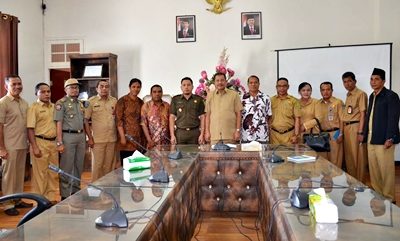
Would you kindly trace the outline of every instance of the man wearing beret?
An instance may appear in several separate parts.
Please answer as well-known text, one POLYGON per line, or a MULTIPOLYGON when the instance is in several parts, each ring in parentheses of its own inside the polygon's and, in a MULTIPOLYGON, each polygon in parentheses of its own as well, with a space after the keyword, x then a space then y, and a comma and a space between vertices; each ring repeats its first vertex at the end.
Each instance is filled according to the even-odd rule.
POLYGON ((395 145, 400 142, 399 122, 400 112, 400 103, 399 96, 394 92, 385 88, 385 71, 381 69, 375 68, 372 73, 370 80, 370 84, 374 92, 370 96, 366 121, 364 129, 364 141, 367 141, 369 168, 372 186, 377 192, 390 199, 395 201, 395 170, 394 157, 395 145))
MULTIPOLYGON (((79 92, 79 82, 75 79, 68 79, 63 86, 66 93, 66 96, 56 102, 55 108, 54 119, 57 124, 57 150, 61 153, 60 168, 66 172, 76 177, 81 178, 83 168, 86 145, 86 137, 84 129, 84 104, 78 100, 79 92)), ((80 190, 80 182, 76 181, 64 176, 60 176, 60 190, 61 200, 65 200, 64 199, 80 190)), ((88 133, 89 129, 85 131, 88 133)))

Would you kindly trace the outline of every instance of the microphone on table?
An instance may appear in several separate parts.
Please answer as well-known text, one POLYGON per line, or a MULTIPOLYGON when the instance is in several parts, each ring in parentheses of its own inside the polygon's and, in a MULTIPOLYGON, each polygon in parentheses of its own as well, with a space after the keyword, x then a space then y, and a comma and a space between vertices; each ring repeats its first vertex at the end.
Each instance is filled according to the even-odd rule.
MULTIPOLYGON (((157 154, 157 161, 159 162, 161 166, 161 170, 155 173, 148 178, 151 182, 158 182, 165 183, 169 183, 169 176, 167 172, 166 173, 165 168, 162 161, 157 154)), ((130 135, 129 134, 125 134, 125 137, 131 142, 135 144, 139 147, 143 149, 147 152, 149 152, 149 150, 143 146, 138 142, 130 135)))
MULTIPOLYGON (((300 209, 309 207, 308 206, 308 200, 309 196, 308 191, 304 191, 300 190, 304 179, 300 179, 298 187, 292 191, 290 198, 291 204, 293 206, 300 209)), ((313 180, 310 177, 309 182, 313 183, 328 184, 333 186, 331 187, 346 188, 350 188, 356 192, 364 192, 366 187, 362 186, 354 186, 356 187, 346 186, 329 182, 313 180)))
POLYGON ((293 190, 290 196, 290 202, 292 206, 297 208, 302 209, 307 208, 309 205, 309 196, 308 191, 306 191, 300 190, 303 180, 304 179, 300 179, 299 184, 297 188, 293 190))
MULTIPOLYGON (((180 150, 177 148, 176 147, 176 151, 172 153, 168 154, 168 158, 173 160, 177 160, 182 158, 182 154, 180 150)), ((161 137, 167 140, 172 144, 171 140, 167 137, 165 136, 161 137)))
POLYGON ((283 145, 279 144, 279 145, 273 148, 272 151, 271 157, 269 161, 272 163, 277 163, 284 162, 284 160, 281 156, 276 154, 275 152, 281 147, 285 147, 285 145, 283 145))
MULTIPOLYGON (((89 186, 94 188, 110 196, 113 201, 113 206, 111 209, 107 210, 98 217, 95 221, 96 226, 108 228, 112 227, 123 228, 128 228, 128 220, 124 210, 122 208, 112 193, 109 192, 102 188, 90 183, 85 182, 89 186)), ((84 182, 80 178, 74 176, 68 173, 56 166, 50 164, 48 167, 50 170, 55 172, 61 175, 71 178, 80 182, 84 182)))
POLYGON ((231 149, 228 145, 224 144, 222 136, 222 134, 220 131, 220 139, 214 146, 214 148, 212 148, 213 150, 218 151, 230 151, 231 149))

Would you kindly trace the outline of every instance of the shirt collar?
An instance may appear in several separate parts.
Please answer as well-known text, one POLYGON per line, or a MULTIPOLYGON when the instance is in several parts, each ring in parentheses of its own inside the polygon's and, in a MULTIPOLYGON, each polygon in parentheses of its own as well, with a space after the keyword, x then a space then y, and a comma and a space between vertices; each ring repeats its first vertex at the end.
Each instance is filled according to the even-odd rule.
POLYGON ((320 101, 322 102, 320 103, 332 103, 334 97, 332 95, 326 102, 322 97, 320 101))
POLYGON ((52 103, 51 102, 47 103, 47 104, 43 102, 38 99, 37 98, 37 103, 38 103, 42 106, 52 106, 52 103))
POLYGON ((347 96, 349 96, 355 94, 358 90, 358 89, 356 86, 352 91, 348 91, 347 96))
POLYGON ((219 92, 219 90, 217 90, 214 92, 218 95, 219 94, 223 95, 227 93, 228 91, 228 90, 226 87, 222 93, 219 92))
POLYGON ((21 98, 22 97, 16 98, 10 94, 8 92, 7 97, 12 101, 19 101, 21 98))
MULTIPOLYGON (((101 96, 99 95, 97 95, 98 100, 103 100, 101 96)), ((110 96, 109 94, 105 100, 107 100, 107 102, 110 98, 110 96)))
MULTIPOLYGON (((181 98, 180 96, 181 99, 186 99, 184 95, 185 94, 181 94, 181 98)), ((191 94, 189 98, 188 99, 188 100, 192 98, 193 98, 193 94, 191 94)))

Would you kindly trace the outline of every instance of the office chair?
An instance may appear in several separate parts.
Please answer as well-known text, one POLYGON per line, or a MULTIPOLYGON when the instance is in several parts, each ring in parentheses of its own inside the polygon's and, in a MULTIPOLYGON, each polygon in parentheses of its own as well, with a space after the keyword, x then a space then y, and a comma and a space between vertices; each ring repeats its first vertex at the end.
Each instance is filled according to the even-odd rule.
POLYGON ((0 203, 5 201, 17 199, 26 199, 33 200, 38 204, 35 206, 28 212, 24 215, 17 225, 18 228, 20 226, 31 219, 35 217, 52 206, 51 202, 48 199, 41 195, 32 193, 15 193, 17 194, 12 194, 1 197, 0 198, 0 203))

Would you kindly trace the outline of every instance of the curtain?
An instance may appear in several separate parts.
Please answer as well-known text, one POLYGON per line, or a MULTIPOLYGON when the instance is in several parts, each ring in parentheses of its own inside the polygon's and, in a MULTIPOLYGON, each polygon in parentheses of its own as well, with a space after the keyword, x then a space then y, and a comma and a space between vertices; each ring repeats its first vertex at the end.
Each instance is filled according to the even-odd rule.
POLYGON ((18 22, 19 24, 18 18, 10 15, 6 14, 0 12, 0 96, 4 96, 6 94, 6 90, 4 88, 4 80, 7 75, 14 74, 18 74, 18 50, 17 46, 18 42, 18 22))

